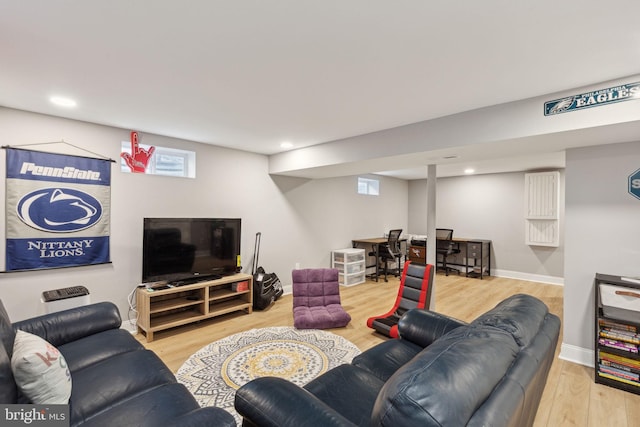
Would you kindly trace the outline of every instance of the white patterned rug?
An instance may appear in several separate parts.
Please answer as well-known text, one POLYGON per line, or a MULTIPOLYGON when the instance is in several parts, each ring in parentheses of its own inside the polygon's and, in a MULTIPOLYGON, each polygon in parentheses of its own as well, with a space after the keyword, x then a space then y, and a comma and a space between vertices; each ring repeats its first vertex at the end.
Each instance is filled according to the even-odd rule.
POLYGON ((292 327, 271 327, 251 330, 233 335, 209 344, 194 354, 181 366, 176 375, 178 381, 187 387, 202 407, 209 406, 220 407, 232 413, 240 426, 241 420, 233 408, 235 391, 244 384, 258 377, 273 376, 284 378, 298 385, 302 386, 323 373, 341 364, 349 363, 360 351, 356 346, 341 336, 322 330, 299 330, 292 327))

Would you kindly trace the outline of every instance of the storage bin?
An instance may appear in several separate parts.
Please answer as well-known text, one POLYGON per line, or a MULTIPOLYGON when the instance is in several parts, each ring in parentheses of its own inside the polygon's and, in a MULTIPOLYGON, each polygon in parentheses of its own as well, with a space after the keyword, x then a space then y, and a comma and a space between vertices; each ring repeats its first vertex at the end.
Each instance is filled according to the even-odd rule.
POLYGON ((336 268, 339 272, 339 282, 341 285, 348 286, 365 282, 365 258, 364 249, 352 248, 348 248, 346 249, 337 250, 332 252, 332 268, 336 268))
POLYGON ((365 282, 365 275, 364 271, 361 273, 350 275, 345 275, 341 273, 339 275, 339 282, 341 285, 348 286, 359 284, 365 282))
POLYGON ((602 306, 603 314, 607 317, 640 324, 640 289, 630 288, 604 284, 600 284, 600 297, 602 306))
POLYGON ((365 257, 364 253, 364 249, 352 248, 337 250, 333 252, 333 263, 351 263, 355 262, 364 261, 365 257))
POLYGON ((347 264, 346 267, 346 273, 349 274, 358 273, 364 271, 364 263, 356 263, 352 264, 347 264))

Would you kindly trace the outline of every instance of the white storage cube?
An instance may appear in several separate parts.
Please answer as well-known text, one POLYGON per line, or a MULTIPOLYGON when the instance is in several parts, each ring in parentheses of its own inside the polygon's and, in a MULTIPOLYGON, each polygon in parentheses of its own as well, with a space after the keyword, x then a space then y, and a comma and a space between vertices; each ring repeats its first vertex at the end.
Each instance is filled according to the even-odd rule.
POLYGON ((640 323, 640 290, 632 288, 622 287, 612 285, 600 284, 600 297, 602 305, 603 314, 608 317, 636 323, 640 323))
POLYGON ((337 250, 332 252, 331 263, 332 268, 338 269, 339 273, 339 281, 341 285, 348 286, 365 282, 365 253, 364 249, 350 248, 337 250))

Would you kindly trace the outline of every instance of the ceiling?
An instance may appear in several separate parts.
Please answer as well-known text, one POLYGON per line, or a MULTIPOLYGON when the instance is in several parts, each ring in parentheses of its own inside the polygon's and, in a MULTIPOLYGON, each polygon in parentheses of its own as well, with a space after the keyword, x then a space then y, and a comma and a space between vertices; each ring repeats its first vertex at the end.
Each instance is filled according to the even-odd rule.
MULTIPOLYGON (((8 107, 129 129, 147 132, 269 155, 283 151, 279 144, 286 141, 300 148, 497 104, 543 95, 640 73, 640 27, 630 17, 640 16, 640 3, 636 0, 580 0, 520 2, 505 0, 466 1, 384 0, 227 0, 154 1, 0 0, 0 105, 8 107), (78 106, 65 109, 49 103, 52 95, 74 98, 78 106)), ((512 165, 541 156, 538 166, 565 158, 559 155, 523 153, 507 162, 512 165)), ((424 170, 408 164, 404 175, 397 170, 388 174, 417 178, 424 170)))

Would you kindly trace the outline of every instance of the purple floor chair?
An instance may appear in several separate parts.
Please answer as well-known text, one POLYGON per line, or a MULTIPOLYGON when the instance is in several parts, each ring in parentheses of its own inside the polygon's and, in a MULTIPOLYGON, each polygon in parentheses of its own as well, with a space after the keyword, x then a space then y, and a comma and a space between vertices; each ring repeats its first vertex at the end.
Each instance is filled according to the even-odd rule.
POLYGON ((292 270, 292 280, 294 326, 299 329, 322 329, 344 327, 350 322, 351 317, 341 306, 338 277, 339 273, 337 269, 321 268, 317 269, 308 269, 292 270))

